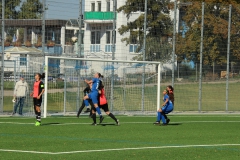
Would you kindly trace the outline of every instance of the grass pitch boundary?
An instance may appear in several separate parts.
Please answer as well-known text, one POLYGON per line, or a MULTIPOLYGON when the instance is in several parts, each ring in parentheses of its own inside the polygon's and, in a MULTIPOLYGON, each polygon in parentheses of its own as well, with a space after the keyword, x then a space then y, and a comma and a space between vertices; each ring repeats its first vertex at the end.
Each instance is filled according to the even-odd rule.
POLYGON ((58 152, 46 152, 36 151, 18 150, 4 149, 0 149, 0 152, 7 152, 24 153, 41 154, 55 155, 68 154, 83 153, 100 152, 120 151, 133 150, 153 149, 159 149, 176 148, 193 148, 200 147, 198 148, 211 147, 215 147, 232 146, 240 146, 240 144, 211 144, 207 145, 183 145, 167 146, 149 147, 145 147, 127 148, 119 148, 111 149, 93 150, 88 150, 76 151, 58 152))

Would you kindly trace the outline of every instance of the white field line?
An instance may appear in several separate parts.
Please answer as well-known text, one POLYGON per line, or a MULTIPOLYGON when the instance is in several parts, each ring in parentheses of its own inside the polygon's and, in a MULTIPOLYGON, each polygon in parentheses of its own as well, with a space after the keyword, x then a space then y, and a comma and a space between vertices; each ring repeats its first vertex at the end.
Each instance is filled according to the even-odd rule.
MULTIPOLYGON (((177 122, 171 122, 170 124, 188 123, 240 123, 240 121, 181 121, 177 122)), ((60 124, 54 123, 46 123, 46 125, 89 125, 92 123, 83 123, 79 122, 81 123, 58 123, 60 124)), ((14 122, 0 122, 0 124, 14 124, 25 125, 25 124, 29 125, 33 125, 35 123, 30 123, 14 122)), ((153 122, 119 122, 122 124, 153 124, 153 122)), ((103 123, 99 125, 110 124, 115 123, 113 122, 109 122, 107 123, 103 123)), ((42 124, 44 125, 44 121, 42 124)))
POLYGON ((26 153, 43 154, 55 155, 66 154, 82 153, 99 152, 119 151, 134 150, 152 149, 159 149, 176 148, 186 148, 203 147, 213 147, 230 146, 240 146, 240 144, 213 144, 211 145, 188 145, 170 146, 165 146, 151 147, 147 147, 129 148, 121 148, 111 149, 93 150, 85 150, 77 151, 59 152, 50 152, 32 151, 18 150, 4 149, 0 149, 0 152, 9 152, 26 153))

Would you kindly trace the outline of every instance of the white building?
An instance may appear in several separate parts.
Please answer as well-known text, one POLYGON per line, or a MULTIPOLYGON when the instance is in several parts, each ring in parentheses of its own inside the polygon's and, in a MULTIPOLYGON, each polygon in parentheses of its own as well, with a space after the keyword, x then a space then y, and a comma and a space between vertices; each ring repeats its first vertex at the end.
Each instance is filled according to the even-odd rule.
MULTIPOLYGON (((85 25, 84 42, 84 54, 85 58, 95 58, 108 59, 112 59, 112 40, 113 20, 114 16, 113 9, 113 0, 89 0, 85 2, 85 6, 84 21, 85 25)), ((129 19, 127 19, 125 14, 122 12, 116 14, 116 39, 115 60, 130 60, 139 53, 135 52, 139 44, 132 44, 126 45, 126 43, 121 41, 123 37, 129 37, 129 32, 121 36, 118 32, 118 28, 138 18, 144 12, 138 12, 132 13, 129 19)), ((120 0, 122 1, 117 1, 117 9, 121 6, 125 5, 125 0, 120 0)), ((171 17, 173 18, 174 12, 171 12, 171 17)), ((165 65, 169 66, 166 68, 171 68, 171 65, 165 65)))
MULTIPOLYGON (((107 54, 111 55, 112 51, 112 40, 113 20, 114 16, 113 9, 113 0, 95 0, 93 1, 85 1, 85 10, 84 17, 85 27, 84 44, 85 56, 92 56, 93 54, 100 57, 107 54)), ((135 50, 137 48, 137 44, 132 44, 128 46, 123 42, 121 40, 122 38, 130 36, 127 34, 121 35, 116 31, 116 45, 115 56, 117 60, 129 60, 136 55, 135 50)), ((128 20, 122 12, 116 14, 116 30, 122 26, 123 25, 127 25, 127 23, 134 20, 139 17, 139 15, 143 13, 139 12, 133 13, 131 17, 128 20)), ((125 4, 125 1, 117 1, 117 8, 125 4)), ((105 56, 110 59, 110 56, 105 56)))

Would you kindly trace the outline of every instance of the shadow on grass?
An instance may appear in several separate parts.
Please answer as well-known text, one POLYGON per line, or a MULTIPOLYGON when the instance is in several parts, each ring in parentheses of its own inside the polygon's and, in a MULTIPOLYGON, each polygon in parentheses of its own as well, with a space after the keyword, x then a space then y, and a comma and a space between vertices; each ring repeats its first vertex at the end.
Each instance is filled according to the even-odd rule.
POLYGON ((59 125, 61 123, 45 123, 41 124, 42 126, 49 125, 59 125))
POLYGON ((115 123, 102 123, 98 125, 106 126, 108 126, 117 125, 115 123))

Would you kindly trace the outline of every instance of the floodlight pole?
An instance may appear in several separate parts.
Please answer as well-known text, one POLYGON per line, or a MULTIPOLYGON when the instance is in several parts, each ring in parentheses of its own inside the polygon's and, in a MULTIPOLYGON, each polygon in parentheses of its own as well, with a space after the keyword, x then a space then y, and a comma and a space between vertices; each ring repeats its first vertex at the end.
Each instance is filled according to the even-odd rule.
MULTIPOLYGON (((79 16, 78 23, 79 27, 78 38, 78 52, 77 57, 80 58, 82 54, 81 55, 82 49, 81 51, 82 41, 82 0, 79 0, 79 16)), ((77 87, 77 98, 76 96, 77 101, 77 105, 76 109, 78 109, 80 106, 80 77, 81 67, 80 67, 81 63, 78 62, 80 61, 77 61, 76 66, 80 68, 78 68, 77 69, 78 80, 77 87)))
POLYGON ((174 77, 175 63, 175 54, 176 50, 175 52, 176 48, 176 22, 177 24, 176 20, 177 16, 176 17, 177 9, 177 0, 175 0, 174 5, 174 15, 173 30, 173 44, 172 59, 172 85, 174 88, 174 77))
POLYGON ((79 0, 79 24, 78 22, 79 26, 78 43, 78 56, 76 57, 80 58, 81 57, 81 53, 82 49, 81 51, 82 39, 82 0, 79 0))
POLYGON ((2 34, 1 38, 2 37, 1 41, 2 49, 2 56, 1 71, 1 92, 0 103, 1 101, 0 108, 0 112, 3 112, 3 108, 4 92, 4 46, 5 36, 4 38, 5 34, 5 21, 4 23, 5 15, 5 0, 2 0, 2 34))
POLYGON ((227 54, 227 67, 226 82, 226 112, 228 111, 228 107, 229 95, 228 96, 229 90, 229 59, 230 55, 231 39, 231 20, 232 16, 231 18, 232 10, 232 6, 230 3, 229 8, 229 15, 228 30, 228 39, 227 54))
MULTIPOLYGON (((145 4, 144 11, 145 9, 144 18, 144 31, 143 46, 143 50, 142 48, 143 56, 143 61, 147 60, 146 59, 146 36, 147 20, 147 9, 148 5, 147 7, 148 0, 145 0, 145 4)), ((145 65, 143 65, 142 81, 142 113, 144 110, 144 102, 145 86, 145 65)))
MULTIPOLYGON (((112 60, 115 60, 115 56, 116 44, 115 40, 116 38, 116 15, 117 17, 116 12, 116 0, 113 0, 113 24, 112 39, 112 60)), ((114 62, 112 62, 112 68, 111 73, 112 71, 111 76, 112 74, 111 79, 111 109, 109 110, 113 111, 113 101, 114 99, 113 94, 114 90, 113 92, 114 84, 114 62)))
POLYGON ((45 2, 47 0, 42 0, 42 56, 45 56, 45 13, 46 9, 45 2))
POLYGON ((199 71, 200 69, 199 74, 199 102, 198 106, 199 104, 198 108, 199 112, 201 112, 202 102, 202 69, 203 53, 203 44, 204 28, 204 10, 205 4, 206 3, 202 2, 202 16, 201 31, 201 37, 200 52, 200 64, 199 71))

